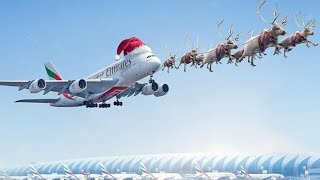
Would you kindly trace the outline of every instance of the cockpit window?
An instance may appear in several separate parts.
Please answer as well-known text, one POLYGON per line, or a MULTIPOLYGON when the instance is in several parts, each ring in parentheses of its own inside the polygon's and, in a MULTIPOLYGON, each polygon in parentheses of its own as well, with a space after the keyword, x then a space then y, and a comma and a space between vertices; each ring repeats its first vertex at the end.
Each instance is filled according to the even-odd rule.
POLYGON ((148 55, 147 58, 150 58, 156 56, 152 54, 153 55, 148 55))

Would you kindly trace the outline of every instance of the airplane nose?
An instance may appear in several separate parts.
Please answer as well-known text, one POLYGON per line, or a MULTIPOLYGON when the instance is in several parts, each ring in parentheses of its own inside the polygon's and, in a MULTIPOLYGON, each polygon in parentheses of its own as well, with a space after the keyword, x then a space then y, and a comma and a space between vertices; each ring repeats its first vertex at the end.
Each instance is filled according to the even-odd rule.
POLYGON ((160 68, 161 64, 161 62, 159 58, 155 56, 154 58, 153 56, 152 62, 155 70, 158 70, 160 68))
POLYGON ((286 34, 286 30, 285 32, 284 30, 282 35, 285 35, 286 34))

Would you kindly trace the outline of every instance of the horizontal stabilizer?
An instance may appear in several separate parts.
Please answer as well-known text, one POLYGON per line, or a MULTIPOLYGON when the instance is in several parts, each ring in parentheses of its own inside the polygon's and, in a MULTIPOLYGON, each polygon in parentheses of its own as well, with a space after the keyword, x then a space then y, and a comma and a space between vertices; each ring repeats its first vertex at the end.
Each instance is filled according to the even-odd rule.
POLYGON ((15 101, 17 103, 23 102, 24 103, 55 103, 60 99, 24 99, 15 101))

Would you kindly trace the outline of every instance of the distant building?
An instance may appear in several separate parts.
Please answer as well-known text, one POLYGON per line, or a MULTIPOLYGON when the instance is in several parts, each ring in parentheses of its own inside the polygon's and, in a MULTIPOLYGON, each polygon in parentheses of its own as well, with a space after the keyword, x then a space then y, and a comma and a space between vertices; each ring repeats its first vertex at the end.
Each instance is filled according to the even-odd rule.
MULTIPOLYGON (((33 164, 41 174, 49 174, 53 173, 64 174, 63 164, 65 164, 75 173, 81 173, 88 172, 92 174, 102 174, 98 163, 103 163, 111 173, 119 173, 121 172, 141 174, 140 163, 142 163, 152 172, 161 172, 185 174, 190 174, 195 173, 193 162, 197 162, 204 171, 226 171, 238 174, 241 165, 246 169, 248 173, 277 173, 285 175, 283 176, 300 177, 305 176, 305 174, 314 175, 320 175, 320 154, 298 154, 270 153, 272 154, 250 155, 225 155, 203 154, 170 154, 148 155, 113 156, 109 157, 80 159, 64 161, 59 161, 43 163, 37 163, 33 164)), ((29 172, 29 165, 26 165, 8 169, 7 173, 12 176, 26 176, 29 172)))

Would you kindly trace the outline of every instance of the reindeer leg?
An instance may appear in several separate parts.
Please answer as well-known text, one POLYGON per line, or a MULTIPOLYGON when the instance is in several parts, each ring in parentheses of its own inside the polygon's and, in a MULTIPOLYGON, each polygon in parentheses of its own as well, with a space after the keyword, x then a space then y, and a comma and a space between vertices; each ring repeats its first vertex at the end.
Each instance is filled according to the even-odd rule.
POLYGON ((184 72, 186 72, 186 65, 188 64, 184 63, 184 72))
POLYGON ((318 46, 318 43, 316 43, 316 44, 308 40, 307 42, 312 44, 314 47, 318 46))
POLYGON ((253 67, 257 66, 253 63, 254 57, 254 56, 251 56, 251 66, 253 67))
POLYGON ((209 71, 212 72, 213 72, 212 69, 212 63, 210 63, 210 67, 209 71))
POLYGON ((170 66, 169 68, 168 66, 167 71, 169 73, 170 66))
POLYGON ((288 52, 288 48, 284 48, 284 57, 287 58, 286 52, 288 52))
POLYGON ((163 65, 162 71, 164 71, 165 67, 165 65, 163 65))
POLYGON ((200 67, 201 69, 204 65, 204 62, 202 62, 202 65, 201 63, 200 67))
POLYGON ((177 69, 179 69, 179 67, 180 67, 182 63, 180 61, 180 65, 179 63, 178 67, 174 67, 177 69))
POLYGON ((306 45, 309 49, 310 47, 309 42, 307 42, 306 45))
POLYGON ((250 56, 248 56, 248 63, 250 63, 250 56))

